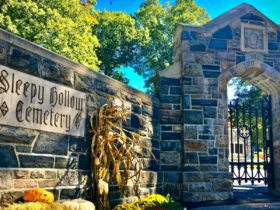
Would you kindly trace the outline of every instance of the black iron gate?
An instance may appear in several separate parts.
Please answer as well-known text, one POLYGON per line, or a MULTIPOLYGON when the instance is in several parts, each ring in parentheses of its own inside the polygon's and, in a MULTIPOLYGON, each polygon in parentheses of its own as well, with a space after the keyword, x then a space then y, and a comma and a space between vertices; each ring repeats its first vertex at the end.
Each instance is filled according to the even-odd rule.
POLYGON ((229 132, 229 156, 230 170, 233 174, 233 180, 236 180, 239 184, 250 182, 253 184, 256 182, 264 182, 264 184, 269 184, 269 186, 273 186, 272 179, 273 181, 272 152, 272 129, 271 106, 271 96, 267 96, 260 100, 249 102, 240 98, 235 99, 230 101, 228 106, 229 110, 229 120, 228 124, 229 132))

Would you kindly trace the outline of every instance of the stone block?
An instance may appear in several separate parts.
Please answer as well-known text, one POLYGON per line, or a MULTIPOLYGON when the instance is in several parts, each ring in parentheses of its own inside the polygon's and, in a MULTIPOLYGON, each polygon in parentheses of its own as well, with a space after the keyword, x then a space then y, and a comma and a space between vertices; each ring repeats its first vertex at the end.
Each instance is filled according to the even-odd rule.
POLYGON ((162 151, 161 154, 160 158, 161 162, 161 164, 170 165, 175 165, 177 168, 180 164, 180 154, 177 152, 162 151))
POLYGON ((162 132, 161 135, 161 140, 181 140, 182 138, 182 134, 177 132, 162 132))
POLYGON ((159 89, 159 93, 160 95, 165 94, 169 94, 169 87, 171 86, 161 85, 159 89))
POLYGON ((76 152, 87 153, 89 150, 90 146, 90 142, 86 140, 86 139, 82 137, 78 137, 70 136, 69 143, 69 151, 72 152, 76 152))
POLYGON ((177 95, 181 95, 182 90, 181 87, 170 87, 170 94, 177 95))
POLYGON ((206 50, 206 45, 204 44, 194 44, 190 46, 190 51, 194 51, 205 52, 206 50))
POLYGON ((25 179, 29 178, 29 171, 27 170, 15 170, 13 171, 14 175, 14 178, 17 179, 25 179))
POLYGON ((199 139, 204 140, 215 140, 215 136, 211 135, 199 135, 199 139))
POLYGON ((149 106, 143 105, 142 108, 142 114, 146 116, 151 116, 149 117, 153 116, 153 108, 149 106))
POLYGON ((0 167, 7 168, 18 167, 18 163, 14 148, 13 146, 7 145, 0 145, 0 155, 1 159, 0 163, 0 167))
POLYGON ((18 145, 16 146, 16 150, 17 152, 26 153, 30 153, 30 152, 32 148, 33 147, 27 146, 18 145))
POLYGON ((198 161, 198 157, 197 153, 193 152, 190 152, 186 153, 185 151, 184 156, 184 164, 196 164, 200 163, 198 161))
POLYGON ((217 106, 217 100, 209 99, 193 99, 191 100, 192 104, 192 105, 201 106, 217 106))
POLYGON ((280 42, 280 31, 277 31, 277 42, 280 42))
POLYGON ((187 151, 191 151, 206 152, 207 150, 207 142, 202 140, 186 140, 188 141, 184 141, 184 150, 187 151))
POLYGON ((54 171, 47 170, 45 171, 44 172, 44 178, 47 179, 54 179, 57 177, 56 174, 57 176, 56 171, 52 170, 54 171))
POLYGON ((203 120, 202 111, 197 111, 187 110, 189 111, 184 111, 184 123, 187 124, 202 124, 203 122, 203 120))
POLYGON ((16 179, 18 180, 14 180, 14 188, 37 188, 38 186, 38 185, 37 181, 30 179, 16 179))
POLYGON ((49 59, 45 58, 43 58, 40 64, 40 70, 42 77, 49 80, 54 81, 65 84, 65 85, 72 86, 74 85, 74 75, 73 70, 70 69, 60 65, 61 64, 56 63, 49 59))
POLYGON ((41 179, 45 178, 45 171, 41 170, 34 170, 36 171, 31 171, 30 176, 30 178, 35 179, 41 179))
POLYGON ((183 85, 192 85, 192 78, 190 77, 183 77, 183 85))
POLYGON ((236 64, 240 63, 245 61, 245 56, 243 55, 239 55, 237 56, 236 57, 236 64))
POLYGON ((181 142, 179 141, 161 141, 161 151, 178 151, 178 153, 181 149, 181 142))
POLYGON ((1 64, 5 64, 6 57, 7 51, 7 44, 5 42, 0 40, 0 62, 1 64))
POLYGON ((232 190, 232 180, 230 179, 215 179, 212 181, 213 189, 215 192, 230 191, 232 190))
POLYGON ((164 172, 164 182, 179 183, 180 183, 181 179, 181 172, 164 172))
POLYGON ((68 171, 60 170, 62 171, 58 171, 57 174, 58 183, 56 184, 59 186, 77 186, 79 183, 79 179, 78 181, 79 176, 78 175, 78 171, 66 170, 68 171))
POLYGON ((198 133, 201 134, 214 134, 214 127, 210 125, 204 125, 202 126, 198 126, 198 133))
POLYGON ((217 108, 211 107, 203 107, 203 112, 204 118, 216 118, 217 116, 217 108))
POLYGON ((204 179, 204 173, 200 172, 183 172, 183 183, 196 182, 202 182, 206 181, 204 179))
POLYGON ((218 65, 202 65, 202 69, 205 71, 218 71, 219 73, 220 70, 220 66, 218 65))
POLYGON ((163 195, 167 195, 168 194, 172 195, 172 198, 176 200, 179 200, 181 196, 180 197, 181 191, 181 186, 180 184, 170 183, 164 183, 163 186, 163 195))
POLYGON ((96 88, 95 79, 91 77, 83 75, 76 73, 74 75, 74 85, 75 89, 85 92, 89 92, 90 93, 95 92, 96 88))
POLYGON ((188 64, 184 66, 184 76, 191 77, 198 77, 203 76, 203 72, 202 67, 200 64, 188 64))
POLYGON ((160 84, 161 86, 165 85, 170 86, 180 86, 180 79, 166 78, 162 78, 164 77, 160 78, 160 84))
POLYGON ((163 110, 161 111, 160 112, 160 123, 163 124, 181 124, 182 120, 182 115, 181 111, 173 111, 163 110))
POLYGON ((213 33, 213 38, 228 39, 233 39, 233 33, 231 27, 228 25, 226 26, 225 27, 218 30, 213 33))
POLYGON ((65 135, 50 133, 41 133, 38 139, 35 144, 32 152, 35 153, 52 154, 63 155, 67 155, 68 153, 69 137, 65 135))
POLYGON ((109 84, 99 80, 96 80, 96 90, 100 91, 107 94, 115 96, 116 95, 120 94, 118 89, 117 89, 113 86, 109 84))
POLYGON ((189 32, 191 31, 188 31, 184 30, 183 32, 182 30, 181 39, 184 40, 196 40, 197 38, 197 32, 193 31, 189 32))
POLYGON ((216 148, 208 148, 208 151, 209 155, 217 155, 218 149, 216 148))
POLYGON ((183 109, 189 109, 190 107, 190 96, 188 95, 184 95, 183 98, 183 109))
POLYGON ((227 48, 227 40, 221 39, 211 39, 209 44, 209 48, 212 49, 222 50, 226 50, 227 48))
POLYGON ((171 126, 165 125, 167 126, 161 126, 161 131, 172 131, 172 126, 171 126))
POLYGON ((220 61, 234 62, 235 60, 235 52, 233 51, 223 52, 217 51, 216 54, 216 59, 220 61))
POLYGON ((209 78, 218 78, 219 77, 221 73, 220 72, 210 71, 203 71, 203 73, 204 77, 209 78))
POLYGON ((81 188, 77 187, 78 188, 68 189, 63 189, 61 190, 60 199, 73 199, 80 198, 82 196, 83 190, 82 192, 81 188))
POLYGON ((184 129, 184 139, 197 139, 197 126, 185 126, 184 129))
POLYGON ((228 140, 226 136, 224 135, 218 135, 216 141, 216 146, 219 147, 228 147, 228 140))
POLYGON ((8 66, 9 66, 15 69, 20 70, 27 73, 37 76, 39 76, 39 67, 38 62, 39 64, 39 59, 37 56, 22 49, 14 47, 11 47, 8 54, 8 66))
POLYGON ((275 51, 279 50, 279 43, 275 42, 269 42, 268 45, 268 49, 274 51, 275 51))
POLYGON ((228 171, 229 169, 229 161, 226 159, 219 159, 218 164, 219 171, 228 171))
POLYGON ((69 157, 71 158, 56 157, 55 160, 55 166, 54 166, 55 168, 68 169, 77 169, 78 167, 78 162, 77 158, 75 158, 69 157))
POLYGON ((207 87, 205 87, 202 85, 187 85, 183 87, 184 89, 184 93, 187 94, 208 94, 211 92, 209 92, 207 87))
MULTIPOLYGON (((11 189, 13 188, 13 172, 10 170, 0 170, 0 190, 11 189)), ((0 195, 0 200, 1 198, 1 193, 0 195)))
POLYGON ((20 164, 20 167, 25 168, 53 168, 54 162, 54 157, 50 157, 34 155, 18 155, 20 164))
POLYGON ((200 156, 199 159, 200 164, 217 164, 217 156, 200 156))
POLYGON ((161 95, 160 98, 160 102, 163 103, 179 104, 180 104, 180 98, 182 97, 178 96, 161 95))
POLYGON ((190 183, 190 191, 193 192, 211 192, 212 190, 212 183, 210 182, 202 182, 198 183, 190 183))
POLYGON ((89 170, 91 167, 91 157, 88 155, 79 155, 78 169, 89 170))
POLYGON ((38 131, 36 131, 28 129, 19 128, 7 126, 1 126, 0 129, 0 143, 13 143, 26 144, 31 145, 33 141, 38 133, 38 131))
POLYGON ((54 179, 45 179, 43 180, 38 180, 38 186, 41 188, 52 187, 56 187, 58 182, 58 180, 54 179))

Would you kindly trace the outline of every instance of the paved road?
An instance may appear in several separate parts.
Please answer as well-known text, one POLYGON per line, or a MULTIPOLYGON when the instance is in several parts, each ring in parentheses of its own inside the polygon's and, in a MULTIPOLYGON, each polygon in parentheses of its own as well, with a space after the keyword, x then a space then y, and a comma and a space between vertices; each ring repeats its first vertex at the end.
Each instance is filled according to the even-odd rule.
POLYGON ((258 183, 254 185, 240 185, 242 186, 236 185, 234 187, 234 199, 226 201, 204 202, 188 205, 188 209, 197 210, 252 210, 267 209, 280 210, 280 198, 270 195, 266 186, 262 183, 258 183))

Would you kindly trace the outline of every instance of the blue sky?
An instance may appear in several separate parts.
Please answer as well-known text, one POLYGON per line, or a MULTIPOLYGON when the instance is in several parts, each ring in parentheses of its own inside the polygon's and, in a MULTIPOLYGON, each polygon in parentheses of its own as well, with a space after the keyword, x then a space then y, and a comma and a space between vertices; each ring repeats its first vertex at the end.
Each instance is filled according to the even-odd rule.
MULTIPOLYGON (((218 16, 236 6, 244 2, 249 3, 273 21, 278 24, 280 24, 280 0, 246 0, 248 1, 240 0, 194 0, 198 5, 206 10, 212 19, 218 16)), ((112 4, 110 4, 110 0, 97 0, 98 2, 95 8, 102 11, 104 10, 113 11, 120 11, 132 14, 137 10, 138 10, 140 5, 145 0, 113 0, 112 4)), ((140 76, 133 72, 133 69, 129 68, 123 68, 122 70, 126 75, 130 81, 129 85, 135 88, 140 90, 145 91, 143 79, 140 76)), ((160 0, 161 3, 170 2, 172 5, 176 0, 160 0)))

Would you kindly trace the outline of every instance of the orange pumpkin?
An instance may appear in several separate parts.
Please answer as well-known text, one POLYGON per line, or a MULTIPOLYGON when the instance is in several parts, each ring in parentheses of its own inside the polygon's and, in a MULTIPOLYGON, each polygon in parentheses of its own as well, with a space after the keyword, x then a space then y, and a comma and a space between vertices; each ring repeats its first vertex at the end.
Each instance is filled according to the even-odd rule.
POLYGON ((23 198, 25 201, 32 202, 39 202, 50 203, 54 202, 54 197, 53 193, 44 189, 40 188, 32 188, 34 189, 30 189, 24 192, 23 198))

